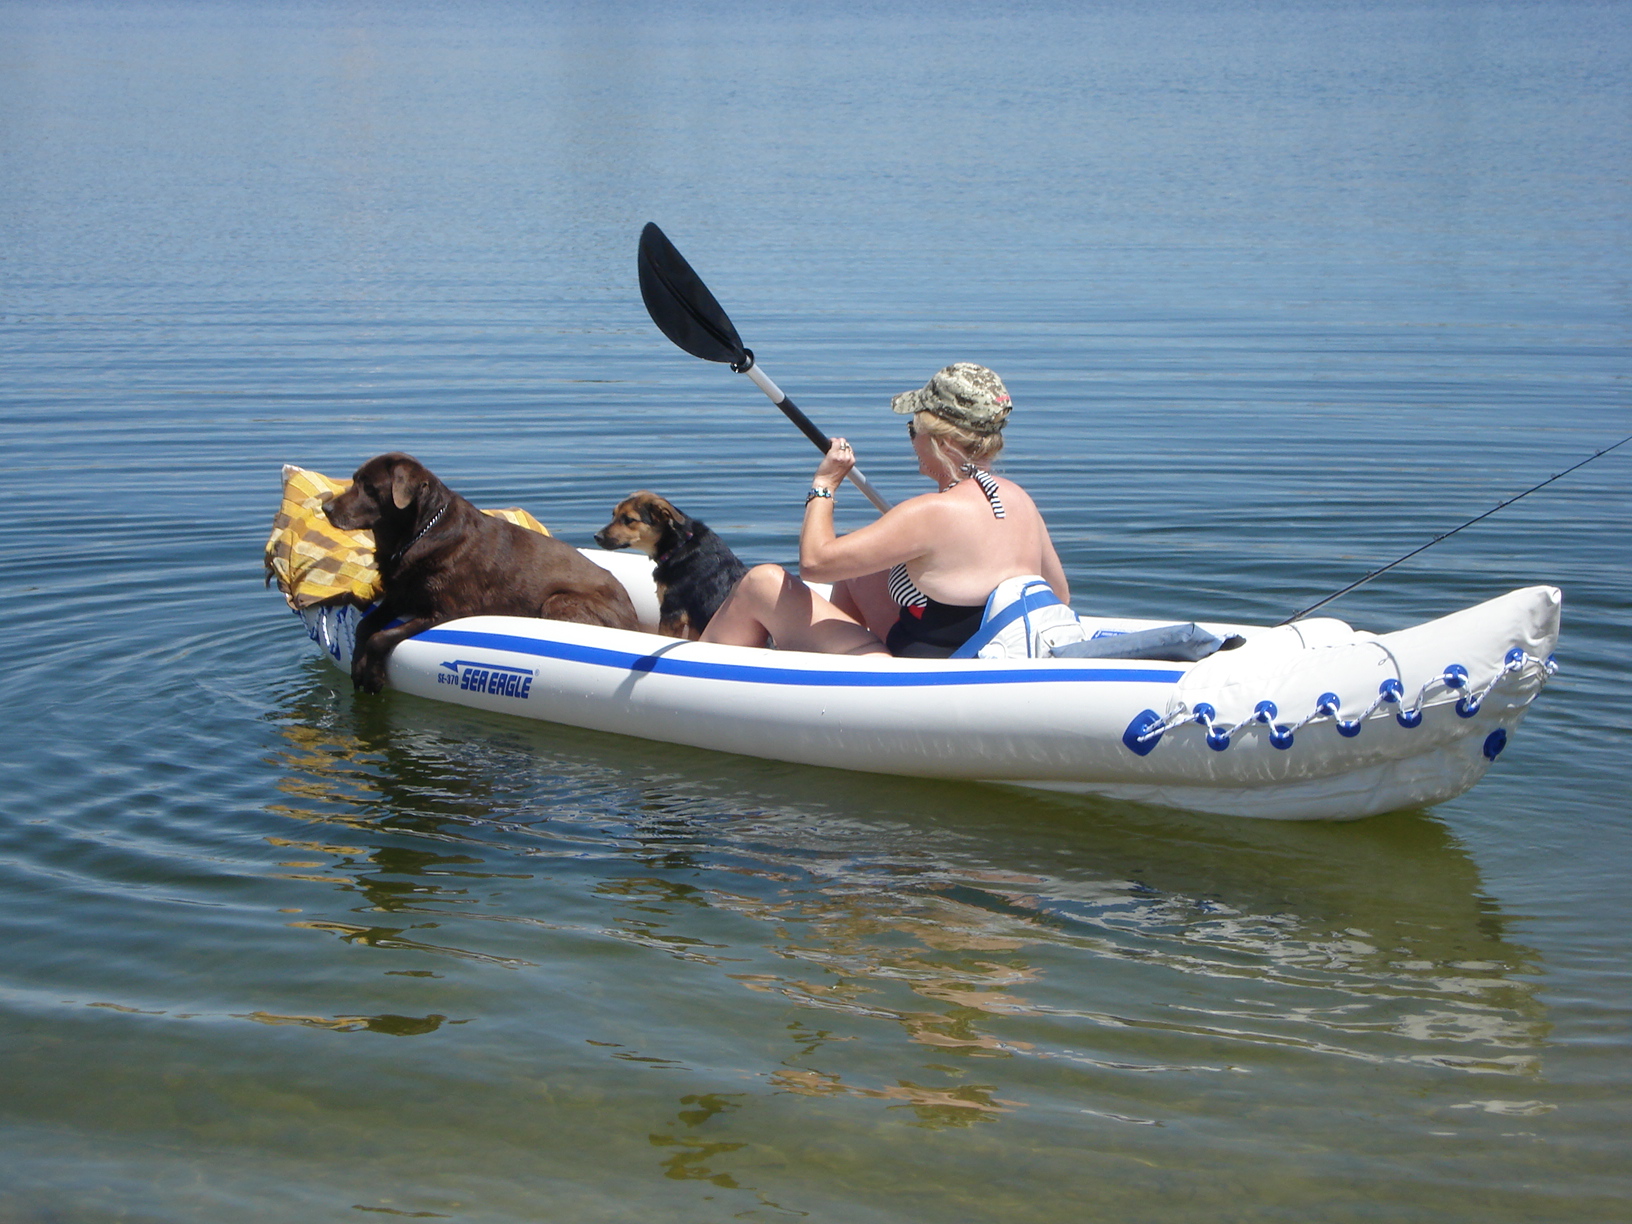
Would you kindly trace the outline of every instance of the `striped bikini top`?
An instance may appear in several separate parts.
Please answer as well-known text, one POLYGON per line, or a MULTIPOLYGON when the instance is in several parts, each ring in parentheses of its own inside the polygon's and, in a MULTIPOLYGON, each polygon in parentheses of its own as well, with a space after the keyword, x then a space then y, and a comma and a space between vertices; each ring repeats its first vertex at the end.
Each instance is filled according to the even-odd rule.
MULTIPOLYGON (((899 563, 890 570, 887 577, 888 591, 893 601, 902 608, 923 608, 931 602, 916 586, 908 574, 905 563, 899 563)), ((986 496, 996 519, 1002 519, 1006 517, 997 482, 988 472, 971 463, 967 463, 962 467, 963 476, 973 478, 986 496)), ((949 489, 962 481, 961 477, 946 488, 949 489)))

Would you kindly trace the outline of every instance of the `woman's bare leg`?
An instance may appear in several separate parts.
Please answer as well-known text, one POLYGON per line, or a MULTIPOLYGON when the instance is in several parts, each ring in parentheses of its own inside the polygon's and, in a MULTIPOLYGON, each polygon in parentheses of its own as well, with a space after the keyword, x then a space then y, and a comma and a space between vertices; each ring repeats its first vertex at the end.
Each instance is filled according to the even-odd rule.
POLYGON ((767 564, 751 568, 713 617, 699 640, 731 645, 765 647, 769 638, 779 649, 836 654, 888 654, 880 640, 866 628, 779 566, 767 564))

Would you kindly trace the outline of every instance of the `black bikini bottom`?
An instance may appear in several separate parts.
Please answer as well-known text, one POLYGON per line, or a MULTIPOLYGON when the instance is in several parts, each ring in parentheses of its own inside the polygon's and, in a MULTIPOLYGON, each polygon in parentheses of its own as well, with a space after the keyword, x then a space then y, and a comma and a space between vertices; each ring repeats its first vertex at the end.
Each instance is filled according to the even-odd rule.
POLYGON ((976 633, 982 623, 985 605, 964 606, 948 605, 931 600, 924 607, 903 607, 899 618, 888 634, 885 644, 892 655, 899 657, 924 658, 948 658, 976 633))

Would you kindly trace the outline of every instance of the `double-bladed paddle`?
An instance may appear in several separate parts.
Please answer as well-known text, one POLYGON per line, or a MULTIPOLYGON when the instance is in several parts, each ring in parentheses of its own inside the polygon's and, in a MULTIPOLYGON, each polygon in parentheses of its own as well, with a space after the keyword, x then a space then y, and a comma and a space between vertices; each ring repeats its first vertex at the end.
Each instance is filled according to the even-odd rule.
MULTIPOLYGON (((729 364, 733 371, 747 375, 824 455, 832 442, 756 364, 753 352, 744 346, 734 325, 701 279, 655 223, 646 224, 639 240, 638 271, 643 301, 656 326, 679 348, 700 359, 729 364)), ((847 476, 879 511, 890 510, 890 504, 855 467, 847 476)))

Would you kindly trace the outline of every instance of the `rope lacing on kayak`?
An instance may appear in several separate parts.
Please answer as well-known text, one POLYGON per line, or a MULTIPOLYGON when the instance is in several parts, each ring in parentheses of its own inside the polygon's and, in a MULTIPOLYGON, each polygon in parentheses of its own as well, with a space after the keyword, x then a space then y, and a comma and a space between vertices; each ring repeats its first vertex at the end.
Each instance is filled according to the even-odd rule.
POLYGON ((1468 670, 1454 663, 1424 683, 1409 706, 1403 704, 1404 688, 1398 679, 1383 680, 1376 697, 1354 718, 1340 718, 1341 698, 1328 691, 1318 699, 1313 710, 1293 723, 1277 723, 1278 709, 1273 701, 1260 701, 1251 716, 1227 727, 1218 721, 1213 705, 1200 701, 1193 707, 1183 703, 1163 718, 1154 720, 1131 738, 1134 743, 1145 744, 1178 726, 1194 723, 1204 726, 1206 744, 1217 751, 1226 751, 1235 733, 1256 723, 1270 727, 1269 742, 1278 749, 1291 748, 1295 731, 1319 722, 1334 722, 1339 734, 1349 738, 1359 735, 1363 722, 1385 706, 1400 705, 1394 719, 1409 730, 1421 725, 1424 704, 1429 695, 1437 690, 1462 692, 1454 707, 1459 717, 1472 718, 1492 691, 1507 678, 1534 668, 1544 684, 1558 669, 1553 657, 1542 659, 1516 647, 1506 655, 1503 666, 1478 691, 1468 691, 1468 670))

